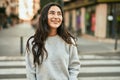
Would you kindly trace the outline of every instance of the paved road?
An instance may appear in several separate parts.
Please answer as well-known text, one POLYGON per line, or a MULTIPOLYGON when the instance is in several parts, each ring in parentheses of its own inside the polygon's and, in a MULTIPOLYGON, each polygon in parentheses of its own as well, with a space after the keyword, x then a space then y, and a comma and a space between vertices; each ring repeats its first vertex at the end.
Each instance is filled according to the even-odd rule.
MULTIPOLYGON (((81 55, 83 56, 79 56, 81 62, 81 66, 80 73, 78 77, 79 80, 120 80, 120 56, 109 56, 93 55, 81 55)), ((26 80, 26 75, 25 64, 24 57, 20 56, 22 57, 18 56, 20 57, 0 57, 0 80, 26 80)))

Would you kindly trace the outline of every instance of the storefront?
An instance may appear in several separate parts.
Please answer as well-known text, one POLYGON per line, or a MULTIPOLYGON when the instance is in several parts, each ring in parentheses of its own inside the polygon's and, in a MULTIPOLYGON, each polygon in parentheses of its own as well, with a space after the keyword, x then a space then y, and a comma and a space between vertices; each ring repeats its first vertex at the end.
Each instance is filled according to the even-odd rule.
POLYGON ((95 6, 91 6, 86 8, 85 19, 85 27, 86 31, 85 29, 86 33, 87 34, 94 35, 95 31, 95 27, 96 19, 95 21, 96 16, 95 11, 95 6))
POLYGON ((106 30, 107 34, 107 37, 110 38, 115 38, 113 37, 118 36, 120 39, 120 10, 119 6, 120 8, 120 3, 115 3, 113 4, 108 4, 108 9, 107 13, 108 11, 107 16, 108 14, 107 21, 107 32, 106 30))
POLYGON ((81 15, 80 8, 76 9, 76 35, 81 35, 81 15))

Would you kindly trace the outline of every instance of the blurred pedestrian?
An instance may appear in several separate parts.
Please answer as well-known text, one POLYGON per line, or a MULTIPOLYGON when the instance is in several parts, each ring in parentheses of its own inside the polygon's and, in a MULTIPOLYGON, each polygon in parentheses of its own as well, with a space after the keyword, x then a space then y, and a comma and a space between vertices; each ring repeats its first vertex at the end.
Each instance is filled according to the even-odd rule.
POLYGON ((61 6, 55 3, 49 3, 43 8, 40 14, 41 14, 39 21, 39 25, 37 28, 36 32, 33 36, 28 39, 26 49, 27 47, 26 60, 26 64, 27 76, 28 80, 78 80, 77 77, 79 72, 80 64, 77 49, 75 42, 75 38, 69 33, 64 25, 64 15, 61 6))

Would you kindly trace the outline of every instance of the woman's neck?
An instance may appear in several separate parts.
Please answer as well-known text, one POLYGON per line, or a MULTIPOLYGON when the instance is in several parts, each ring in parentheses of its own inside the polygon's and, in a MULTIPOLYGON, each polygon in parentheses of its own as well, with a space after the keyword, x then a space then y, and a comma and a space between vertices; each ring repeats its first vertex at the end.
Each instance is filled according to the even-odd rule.
POLYGON ((53 36, 57 35, 57 30, 51 30, 50 34, 49 35, 49 36, 53 36))

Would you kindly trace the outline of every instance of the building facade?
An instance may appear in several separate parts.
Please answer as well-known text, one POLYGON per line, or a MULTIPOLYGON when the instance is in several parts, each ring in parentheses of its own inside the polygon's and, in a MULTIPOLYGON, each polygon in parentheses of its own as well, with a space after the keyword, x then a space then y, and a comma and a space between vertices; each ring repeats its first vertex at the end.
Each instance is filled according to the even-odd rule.
POLYGON ((66 3, 65 4, 64 8, 65 14, 65 23, 66 27, 71 30, 75 33, 77 33, 77 35, 84 34, 90 35, 98 38, 113 38, 117 35, 120 39, 120 7, 119 9, 120 5, 120 0, 72 0, 66 3))

